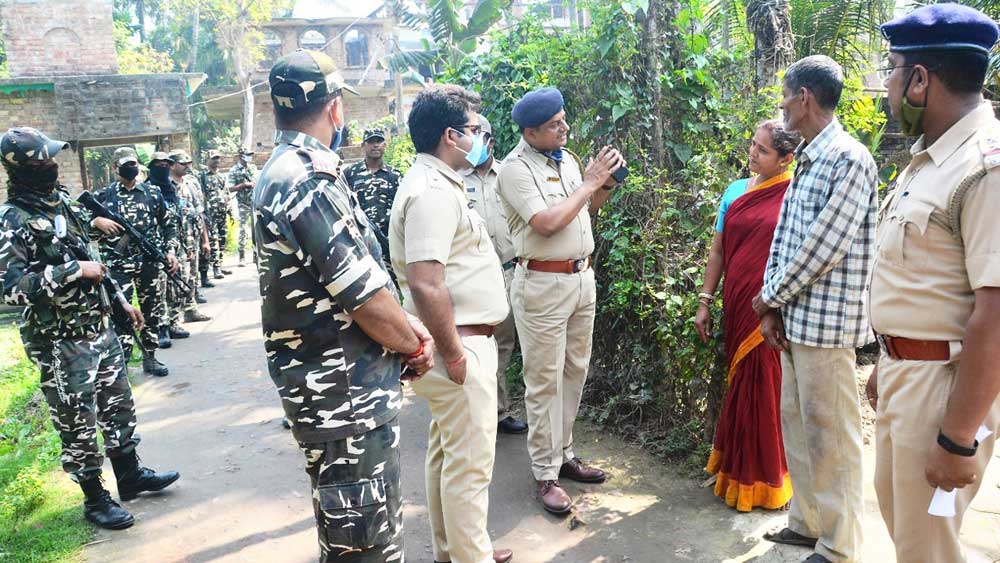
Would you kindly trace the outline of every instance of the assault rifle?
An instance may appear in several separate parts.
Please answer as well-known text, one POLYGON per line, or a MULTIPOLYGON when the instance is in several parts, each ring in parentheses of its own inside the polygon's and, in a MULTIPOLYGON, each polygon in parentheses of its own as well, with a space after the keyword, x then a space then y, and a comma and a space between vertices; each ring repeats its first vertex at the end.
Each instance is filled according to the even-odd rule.
POLYGON ((109 219, 120 225, 128 236, 137 243, 144 254, 162 264, 167 275, 168 280, 185 294, 189 294, 193 291, 191 287, 177 272, 171 273, 169 260, 157 246, 139 232, 132 224, 119 214, 109 209, 94 198, 90 192, 83 192, 78 199, 79 203, 95 216, 109 219))

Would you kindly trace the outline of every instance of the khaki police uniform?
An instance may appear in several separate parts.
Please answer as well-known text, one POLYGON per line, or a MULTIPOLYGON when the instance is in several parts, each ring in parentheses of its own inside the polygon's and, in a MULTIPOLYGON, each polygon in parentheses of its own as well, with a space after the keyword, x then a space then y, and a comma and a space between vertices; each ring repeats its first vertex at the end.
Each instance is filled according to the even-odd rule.
POLYGON ((562 463, 573 459, 573 428, 590 362, 596 303, 595 276, 588 263, 594 247, 590 216, 585 206, 565 228, 547 238, 530 228, 529 222, 535 214, 561 202, 581 186, 583 179, 580 164, 567 150, 560 164, 530 146, 523 140, 506 158, 500 171, 499 186, 510 229, 515 253, 519 260, 511 286, 510 297, 524 362, 525 403, 529 428, 528 447, 535 479, 540 481, 557 480, 562 463), (551 273, 527 268, 529 261, 578 261, 575 273, 551 273))
POLYGON ((926 147, 922 136, 911 149, 913 159, 900 175, 894 190, 882 207, 875 266, 870 291, 870 312, 873 329, 880 335, 926 341, 947 342, 949 360, 933 361, 893 359, 884 347, 878 365, 877 453, 875 485, 881 511, 896 547, 898 561, 964 561, 959 536, 963 515, 976 494, 993 451, 995 433, 1000 429, 1000 400, 996 403, 984 423, 994 434, 981 441, 977 455, 979 481, 957 491, 957 516, 948 519, 927 514, 933 492, 923 473, 929 450, 933 448, 959 371, 962 343, 975 302, 974 290, 985 287, 1000 287, 1000 231, 996 224, 1000 213, 1000 124, 987 102, 948 129, 931 147, 926 147), (960 213, 949 213, 951 198, 962 179, 985 167, 985 173, 966 193, 960 213), (955 215, 959 233, 948 219, 955 215))
MULTIPOLYGON (((483 174, 473 168, 465 172, 466 192, 476 211, 485 221, 488 232, 502 266, 506 290, 509 291, 516 263, 515 256, 506 214, 500 196, 498 185, 500 163, 494 159, 490 168, 483 174)), ((515 344, 516 334, 514 317, 512 311, 503 322, 497 326, 494 336, 497 344, 498 352, 497 380, 498 418, 502 419, 506 417, 511 406, 506 378, 506 372, 515 344)))
MULTIPOLYGON (((428 401, 432 417, 426 461, 426 481, 429 517, 432 525, 434 559, 456 563, 484 563, 492 560, 492 545, 487 531, 488 493, 495 458, 497 348, 491 335, 462 336, 467 362, 467 377, 464 385, 456 385, 448 376, 445 359, 438 354, 434 368, 412 384, 415 393, 428 401)), ((502 272, 484 221, 468 200, 462 176, 433 155, 419 154, 401 183, 391 211, 389 231, 391 259, 404 299, 404 308, 416 315, 406 264, 432 260, 444 265, 444 279, 452 300, 455 326, 491 330, 509 315, 502 272)))

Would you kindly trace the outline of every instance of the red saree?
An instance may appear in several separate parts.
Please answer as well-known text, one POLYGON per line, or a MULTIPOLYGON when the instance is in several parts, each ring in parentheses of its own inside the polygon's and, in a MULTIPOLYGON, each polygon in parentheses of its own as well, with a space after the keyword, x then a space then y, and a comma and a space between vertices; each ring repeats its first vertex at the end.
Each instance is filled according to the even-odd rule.
POLYGON ((711 455, 705 470, 717 476, 715 493, 730 506, 745 512, 755 507, 779 509, 790 500, 792 493, 782 442, 780 415, 781 365, 779 353, 764 344, 759 321, 751 306, 752 299, 760 290, 772 239, 784 195, 791 179, 791 173, 783 173, 754 187, 733 202, 724 216, 723 243, 725 281, 723 289, 723 326, 728 364, 728 389, 718 423, 711 455))

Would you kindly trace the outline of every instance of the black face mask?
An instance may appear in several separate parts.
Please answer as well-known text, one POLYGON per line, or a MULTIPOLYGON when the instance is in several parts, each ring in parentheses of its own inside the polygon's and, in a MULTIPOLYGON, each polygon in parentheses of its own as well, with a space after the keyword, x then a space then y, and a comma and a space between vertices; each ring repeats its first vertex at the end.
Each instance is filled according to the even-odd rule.
POLYGON ((11 166, 7 169, 12 183, 28 188, 32 191, 47 195, 55 189, 58 177, 58 163, 51 161, 40 167, 11 166))
POLYGON ((122 165, 124 166, 119 166, 118 173, 120 177, 127 181, 131 181, 135 179, 139 174, 139 170, 138 166, 134 165, 122 165))
POLYGON ((165 185, 169 184, 169 178, 170 172, 169 168, 160 166, 153 166, 149 168, 149 180, 154 184, 161 187, 165 185))

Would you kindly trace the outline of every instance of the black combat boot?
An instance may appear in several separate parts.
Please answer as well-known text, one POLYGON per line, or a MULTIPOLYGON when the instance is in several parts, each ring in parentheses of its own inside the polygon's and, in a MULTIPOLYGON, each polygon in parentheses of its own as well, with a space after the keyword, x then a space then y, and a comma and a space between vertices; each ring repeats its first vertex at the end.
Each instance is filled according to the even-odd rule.
POLYGON ((170 338, 175 339, 182 339, 187 338, 191 335, 189 332, 177 324, 171 324, 168 329, 170 338))
POLYGON ((198 304, 203 304, 208 303, 208 300, 199 293, 195 293, 195 302, 198 304))
POLYGON ((139 465, 139 459, 134 451, 132 453, 110 458, 117 482, 119 497, 123 502, 135 499, 139 493, 159 491, 167 487, 179 479, 180 475, 177 471, 170 471, 159 473, 139 465))
POLYGON ((239 252, 238 255, 238 267, 244 267, 245 265, 245 256, 243 252, 239 252))
POLYGON ((172 345, 169 327, 165 326, 159 326, 158 329, 158 343, 157 341, 158 348, 163 349, 170 348, 172 345))
POLYGON ((85 494, 84 515, 87 520, 102 528, 114 530, 119 530, 131 527, 134 523, 134 517, 113 500, 109 492, 103 486, 99 476, 80 481, 79 485, 85 494))
POLYGON ((203 314, 196 310, 189 310, 184 312, 184 322, 202 322, 211 320, 211 317, 203 314))
POLYGON ((144 372, 158 377, 166 377, 169 373, 168 368, 162 363, 156 359, 153 352, 149 351, 144 354, 143 361, 143 368, 144 372))
POLYGON ((220 266, 213 266, 213 278, 219 280, 217 279, 222 279, 225 277, 219 267, 220 266))
POLYGON ((201 272, 201 286, 204 288, 214 288, 216 285, 209 280, 207 269, 206 271, 201 272))
POLYGON ((219 270, 222 274, 226 276, 234 274, 232 270, 228 270, 220 267, 219 270))

